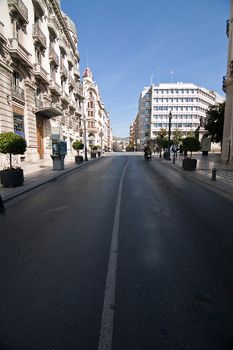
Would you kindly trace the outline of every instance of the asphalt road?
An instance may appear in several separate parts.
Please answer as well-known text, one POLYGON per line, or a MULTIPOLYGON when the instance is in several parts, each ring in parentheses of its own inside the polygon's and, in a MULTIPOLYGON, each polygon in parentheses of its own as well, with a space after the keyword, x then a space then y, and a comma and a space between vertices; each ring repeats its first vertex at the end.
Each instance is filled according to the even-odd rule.
POLYGON ((7 203, 6 212, 0 216, 0 350, 25 350, 29 349, 48 350, 96 350, 188 350, 233 350, 233 233, 232 224, 233 202, 199 183, 195 182, 157 161, 145 162, 143 157, 105 157, 85 167, 81 168, 7 203), (102 344, 100 334, 105 327, 107 336, 102 344), (108 316, 104 320, 104 309, 108 316))

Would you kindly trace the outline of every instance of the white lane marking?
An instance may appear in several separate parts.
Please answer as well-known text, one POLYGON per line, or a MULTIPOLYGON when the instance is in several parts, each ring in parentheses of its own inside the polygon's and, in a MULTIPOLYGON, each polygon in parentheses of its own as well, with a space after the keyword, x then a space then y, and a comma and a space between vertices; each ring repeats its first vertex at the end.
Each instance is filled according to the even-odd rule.
POLYGON ((120 181, 115 211, 110 252, 109 257, 108 269, 106 283, 104 300, 102 316, 100 333, 98 350, 111 350, 112 346, 113 323, 114 319, 115 296, 116 282, 117 262, 118 248, 119 226, 120 214, 120 210, 122 191, 124 177, 129 161, 128 160, 123 170, 120 181))

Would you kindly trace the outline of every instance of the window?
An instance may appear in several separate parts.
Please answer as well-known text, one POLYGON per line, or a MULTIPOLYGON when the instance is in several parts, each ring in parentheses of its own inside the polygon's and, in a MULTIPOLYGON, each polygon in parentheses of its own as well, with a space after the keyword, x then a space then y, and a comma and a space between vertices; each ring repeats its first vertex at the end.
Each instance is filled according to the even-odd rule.
POLYGON ((14 132, 18 135, 24 138, 25 137, 24 130, 24 116, 14 113, 13 117, 14 121, 14 132))

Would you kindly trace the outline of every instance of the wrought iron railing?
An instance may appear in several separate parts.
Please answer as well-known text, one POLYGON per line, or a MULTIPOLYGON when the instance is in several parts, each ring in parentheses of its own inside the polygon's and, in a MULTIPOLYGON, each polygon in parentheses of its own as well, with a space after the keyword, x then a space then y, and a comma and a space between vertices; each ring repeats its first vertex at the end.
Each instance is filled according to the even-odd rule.
POLYGON ((25 5, 22 0, 8 0, 8 5, 12 6, 13 5, 17 8, 21 15, 22 16, 27 20, 28 23, 28 10, 26 6, 25 5))
POLYGON ((25 101, 25 97, 24 90, 18 86, 13 84, 12 85, 12 96, 16 98, 22 100, 20 101, 25 101))
POLYGON ((60 70, 61 74, 65 76, 67 79, 68 75, 68 71, 64 64, 62 63, 61 62, 60 70))
POLYGON ((40 98, 36 97, 35 98, 35 104, 36 108, 41 109, 44 107, 44 103, 43 102, 40 98))
POLYGON ((55 65, 59 66, 59 57, 53 47, 50 46, 49 51, 49 57, 53 59, 53 61, 57 64, 55 65))
POLYGON ((37 23, 35 24, 33 24, 33 35, 38 37, 42 45, 46 48, 46 37, 39 26, 39 24, 37 23))

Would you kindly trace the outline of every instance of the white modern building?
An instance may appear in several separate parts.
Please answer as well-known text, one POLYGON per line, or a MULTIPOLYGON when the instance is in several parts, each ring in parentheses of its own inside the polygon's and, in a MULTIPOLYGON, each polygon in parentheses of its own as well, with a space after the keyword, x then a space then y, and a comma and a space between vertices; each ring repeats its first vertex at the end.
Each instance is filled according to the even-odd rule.
POLYGON ((206 112, 210 105, 223 102, 225 100, 214 91, 210 91, 202 87, 200 87, 192 83, 185 83, 179 82, 177 83, 163 83, 144 88, 139 99, 139 103, 138 114, 136 118, 137 123, 137 148, 142 149, 144 144, 150 139, 155 139, 157 136, 161 128, 168 129, 169 125, 169 115, 171 112, 171 132, 177 129, 181 131, 183 136, 186 136, 195 131, 203 123, 206 116, 206 112))
MULTIPOLYGON (((78 43, 78 35, 74 24, 61 10, 59 0, 0 0, 0 7, 0 132, 12 131, 25 137, 27 144, 27 151, 24 157, 28 162, 50 157, 52 137, 53 134, 60 135, 61 140, 67 141, 68 153, 72 152, 72 142, 76 139, 80 139, 81 121, 82 110, 81 105, 83 99, 80 79, 78 43)), ((1 155, 0 166, 4 166, 4 157, 1 155)))

